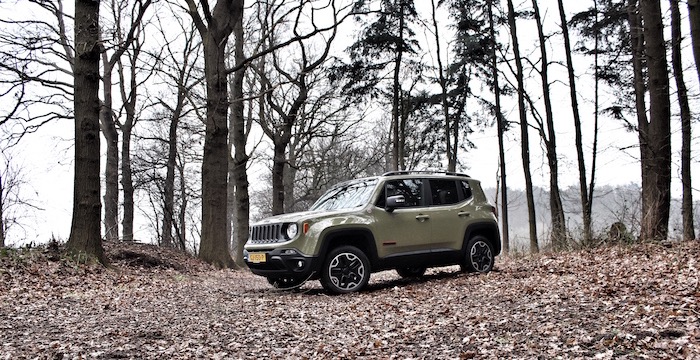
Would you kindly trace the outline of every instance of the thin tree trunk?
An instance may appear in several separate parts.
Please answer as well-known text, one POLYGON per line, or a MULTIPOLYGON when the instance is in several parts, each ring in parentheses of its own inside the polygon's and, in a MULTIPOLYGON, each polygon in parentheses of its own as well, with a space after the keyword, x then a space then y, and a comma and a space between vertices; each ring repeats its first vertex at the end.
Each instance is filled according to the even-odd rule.
POLYGON ((439 30, 439 26, 437 21, 436 12, 435 0, 431 0, 433 28, 436 47, 436 56, 438 64, 439 83, 441 88, 441 103, 443 112, 445 128, 445 138, 447 166, 447 171, 456 172, 456 157, 452 150, 451 137, 452 137, 450 116, 449 115, 449 108, 447 98, 446 80, 444 74, 441 52, 439 30))
MULTIPOLYGON (((570 95, 574 121, 575 129, 575 139, 579 176, 580 197, 582 213, 583 231, 583 242, 588 245, 592 241, 591 222, 591 204, 589 200, 589 190, 587 186, 587 173, 585 164, 582 135, 582 127, 577 96, 576 81, 573 65, 571 45, 565 11, 563 4, 563 0, 558 0, 558 4, 561 24, 563 34, 568 75, 570 87, 570 95)), ((597 79, 597 51, 595 54, 596 98, 595 100, 597 105, 597 88, 598 84, 597 79)), ((596 104, 595 113, 595 132, 597 135, 597 114, 598 110, 596 104)), ((593 157, 595 158, 597 152, 593 151, 593 157)))
POLYGON ((2 201, 4 194, 5 189, 4 188, 4 184, 2 181, 2 173, 0 173, 0 248, 5 247, 5 232, 4 209, 4 202, 2 201))
POLYGON ((699 80, 700 78, 700 0, 687 0, 689 14, 689 18, 693 51, 696 69, 699 80))
POLYGON ((643 171, 647 171, 649 178, 649 187, 643 190, 643 196, 647 198, 648 211, 643 214, 641 237, 647 240, 663 240, 667 238, 670 209, 671 160, 670 105, 669 81, 661 9, 659 0, 641 0, 640 10, 643 21, 646 56, 649 82, 649 95, 650 102, 649 111, 648 154, 647 163, 643 165, 643 171))
MULTIPOLYGON (((246 125, 244 117, 243 86, 245 67, 242 67, 233 74, 232 109, 232 128, 233 134, 232 139, 234 148, 233 167, 236 207, 236 236, 234 240, 236 244, 234 257, 236 264, 243 265, 243 247, 248 238, 249 228, 249 210, 250 206, 247 171, 248 156, 245 149, 246 143, 246 125)), ((235 62, 238 67, 246 60, 243 50, 244 41, 243 18, 243 0, 234 2, 234 25, 233 30, 235 38, 234 49, 235 62)))
POLYGON ((526 186, 526 194, 528 210, 529 229, 530 239, 530 250, 533 254, 539 252, 539 247, 538 242, 533 187, 531 176, 529 154, 529 139, 526 109, 525 105, 523 71, 522 61, 520 55, 516 24, 515 13, 512 0, 508 0, 508 21, 510 28, 517 73, 519 118, 521 130, 521 153, 524 171, 526 186))
POLYGON ((547 127, 547 138, 543 139, 546 147, 546 154, 550 171, 550 213, 552 224, 551 243, 555 250, 562 250, 566 245, 566 233, 565 218, 558 180, 558 165, 556 139, 556 133, 554 127, 554 123, 550 90, 548 76, 548 58, 546 48, 546 42, 537 0, 532 0, 535 18, 537 26, 541 53, 541 75, 547 127))
POLYGON ((499 147, 499 159, 501 178, 500 177, 501 191, 501 210, 500 215, 502 228, 501 232, 503 245, 503 250, 506 254, 510 252, 509 235, 508 212, 508 191, 506 177, 506 167, 504 147, 504 134, 506 130, 506 125, 505 120, 502 114, 500 94, 499 75, 497 66, 496 49, 497 43, 495 33, 493 14, 493 0, 489 0, 488 6, 488 10, 491 45, 491 68, 494 85, 495 107, 495 113, 497 121, 497 128, 499 147))
MULTIPOLYGON (((393 133, 392 146, 392 170, 401 170, 400 163, 401 152, 400 145, 400 124, 401 113, 400 109, 401 103, 400 104, 401 91, 400 74, 403 52, 403 47, 399 40, 396 43, 396 52, 397 50, 393 75, 393 84, 392 89, 393 93, 392 106, 392 129, 393 133)), ((402 0, 400 4, 399 29, 399 38, 403 38, 404 24, 404 18, 403 14, 404 6, 402 0)))
MULTIPOLYGON (((584 233, 584 240, 586 244, 591 244, 593 239, 591 227, 592 225, 592 211, 595 187, 599 127, 599 112, 600 114, 599 91, 600 78, 599 73, 599 56, 598 51, 599 47, 600 35, 596 31, 594 42, 594 126, 591 161, 591 172, 587 202, 583 197, 584 193, 582 191, 582 205, 584 233)), ((598 9, 597 0, 594 0, 595 21, 598 25, 598 9)), ((585 174, 585 163, 582 156, 578 167, 585 174)), ((581 145, 581 157, 583 152, 581 145)), ((583 183, 585 187, 585 176, 583 183)))
POLYGON ((138 86, 136 76, 137 60, 140 53, 140 44, 135 42, 134 51, 130 58, 130 65, 131 69, 129 81, 129 87, 130 91, 127 97, 124 85, 125 81, 123 68, 120 61, 119 66, 122 94, 126 115, 126 119, 121 128, 123 137, 122 141, 121 172, 122 172, 121 181, 123 192, 123 205, 124 211, 122 223, 122 231, 123 241, 133 241, 134 211, 134 189, 132 175, 130 151, 131 147, 131 139, 133 128, 136 122, 136 110, 137 92, 138 86))
MULTIPOLYGON (((648 130, 649 126, 646 111, 645 95, 646 91, 643 63, 644 55, 644 37, 641 20, 637 7, 637 0, 628 0, 627 6, 628 16, 628 20, 630 24, 630 39, 632 50, 632 59, 634 78, 634 85, 636 114, 638 125, 638 135, 640 147, 640 160, 642 180, 642 189, 646 189, 650 186, 646 168, 648 161, 648 130)), ((646 196, 641 196, 642 204, 642 217, 649 211, 649 206, 646 196)))
POLYGON ((105 138, 107 148, 105 168, 104 220, 105 232, 105 239, 109 241, 115 241, 119 240, 118 223, 119 191, 119 162, 118 133, 112 110, 112 73, 113 67, 105 52, 102 53, 103 65, 103 73, 102 77, 103 85, 103 102, 100 115, 101 119, 102 133, 105 138))
POLYGON ((98 93, 100 77, 99 71, 100 49, 98 44, 99 14, 99 0, 75 0, 75 23, 74 27, 76 55, 74 59, 74 104, 75 126, 75 164, 72 221, 69 239, 66 244, 68 250, 76 257, 86 256, 93 257, 106 264, 100 233, 100 217, 101 213, 100 192, 100 141, 99 126, 100 104, 98 93))
POLYGON ((681 52, 681 17, 678 4, 680 0, 670 0, 671 7, 672 47, 672 65, 676 84, 681 116, 681 127, 682 137, 681 160, 682 202, 683 240, 694 240, 695 236, 693 210, 691 172, 691 120, 692 116, 689 105, 687 90, 684 79, 681 52))

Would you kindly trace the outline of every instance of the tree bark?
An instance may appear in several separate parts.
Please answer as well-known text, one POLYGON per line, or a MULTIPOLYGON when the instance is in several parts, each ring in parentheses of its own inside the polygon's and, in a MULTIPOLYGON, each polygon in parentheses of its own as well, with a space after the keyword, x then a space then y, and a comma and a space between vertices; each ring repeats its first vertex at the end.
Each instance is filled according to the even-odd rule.
POLYGON ((234 148, 232 176, 235 189, 235 214, 236 228, 234 242, 235 253, 234 257, 236 264, 243 265, 243 247, 248 238, 249 230, 249 211, 250 205, 247 172, 248 156, 246 152, 246 124, 244 116, 243 86, 245 67, 241 66, 245 61, 245 56, 243 50, 244 43, 243 14, 243 0, 234 2, 233 32, 235 37, 234 50, 235 63, 239 69, 233 74, 233 84, 231 109, 232 137, 232 144, 234 148))
POLYGON ((694 57, 697 74, 700 80, 700 0, 687 0, 688 8, 691 34, 692 46, 694 57))
POLYGON ((648 153, 647 162, 642 164, 642 168, 649 180, 642 193, 648 207, 647 211, 643 213, 641 237, 646 240, 663 240, 667 238, 670 209, 671 160, 670 107, 670 100, 668 70, 663 32, 663 23, 659 0, 641 0, 640 5, 641 16, 643 20, 646 57, 649 81, 648 85, 650 105, 649 110, 648 153))
POLYGON ((441 102, 444 119, 445 129, 446 161, 447 159, 447 171, 454 172, 456 171, 456 156, 452 153, 451 136, 451 123, 449 113, 449 108, 447 98, 447 90, 446 81, 443 68, 440 43, 439 28, 436 15, 436 11, 435 0, 431 0, 433 29, 436 47, 436 57, 438 64, 439 83, 441 88, 441 102))
MULTIPOLYGON (((204 152, 202 167, 202 237, 200 243, 199 257, 206 262, 222 268, 234 267, 235 265, 229 251, 226 220, 228 160, 229 158, 227 142, 228 134, 228 91, 227 70, 225 64, 227 42, 232 30, 234 19, 242 7, 241 0, 218 0, 211 14, 206 14, 207 24, 200 18, 193 0, 188 0, 191 15, 201 36, 204 50, 204 66, 207 94, 204 152)), ((205 5, 205 12, 209 8, 205 5)))
MULTIPOLYGON (((576 79, 573 66, 572 53, 567 21, 563 3, 563 0, 558 0, 558 5, 563 36, 570 89, 570 94, 575 130, 575 141, 579 175, 579 188, 582 213, 583 233, 583 242, 588 245, 592 241, 591 222, 591 208, 592 204, 589 201, 589 190, 587 184, 587 174, 584 156, 582 133, 582 126, 578 102, 576 84, 576 79)), ((597 120, 594 132, 597 132, 597 120)), ((597 62, 595 72, 597 76, 597 62)), ((594 150, 592 157, 596 156, 594 150)), ((597 88, 597 77, 596 78, 596 90, 597 88)), ((597 107, 596 108, 596 118, 597 119, 597 107)), ((597 60, 597 51, 595 55, 597 60)))
POLYGON ((400 148, 401 144, 400 134, 401 104, 401 91, 400 72, 403 54, 403 46, 402 42, 405 23, 403 13, 404 15, 404 5, 403 1, 400 1, 399 10, 400 8, 399 21, 399 34, 396 44, 396 56, 393 74, 392 97, 392 170, 402 170, 401 165, 401 158, 402 152, 400 148))
POLYGON ((103 87, 103 101, 100 115, 101 121, 102 133, 105 138, 107 149, 105 167, 104 221, 105 231, 105 239, 109 241, 117 241, 119 237, 118 223, 119 219, 118 211, 119 205, 119 153, 118 140, 119 136, 112 109, 112 76, 113 64, 109 60, 106 52, 102 52, 103 66, 103 73, 102 77, 103 87))
POLYGON ((508 190, 506 178, 506 167, 504 147, 504 134, 506 130, 506 123, 502 114, 500 94, 499 75, 497 65, 496 50, 497 42, 495 32, 493 12, 493 0, 489 0, 488 7, 489 26, 491 45, 491 68, 494 86, 495 108, 495 112, 497 123, 497 133, 499 145, 499 159, 501 178, 500 177, 501 193, 501 208, 500 215, 502 228, 501 233, 504 253, 508 254, 510 250, 509 235, 508 208, 508 190))
POLYGON ((66 244, 67 250, 80 259, 84 256, 97 259, 100 263, 106 263, 100 233, 100 217, 101 213, 100 192, 100 138, 99 129, 100 103, 98 94, 100 77, 99 71, 100 51, 99 44, 99 0, 75 0, 75 46, 76 52, 74 62, 74 103, 75 125, 75 166, 72 221, 70 235, 66 244))
POLYGON ((555 250, 562 250, 566 245, 566 235, 565 216, 558 181, 558 166, 557 149, 551 98, 548 76, 548 58, 546 48, 546 42, 538 4, 536 0, 532 0, 535 18, 537 25, 541 56, 542 60, 540 73, 542 82, 544 103, 545 107, 545 115, 547 126, 547 137, 543 139, 546 147, 546 154, 550 171, 550 213, 552 225, 551 243, 555 250))
POLYGON ((517 73, 516 73, 518 88, 518 103, 521 134, 521 155, 523 164, 526 187, 526 195, 528 210, 529 231, 530 239, 530 250, 533 254, 539 252, 539 248, 537 234, 536 218, 533 187, 531 176, 529 154, 529 140, 527 118, 524 91, 523 69, 518 40, 514 7, 512 0, 507 0, 508 10, 508 21, 510 28, 517 73))
POLYGON ((682 140, 681 155, 682 206, 681 210, 683 226, 683 239, 687 241, 695 239, 695 234, 693 212, 692 188, 691 175, 691 124, 692 116, 689 105, 687 89, 683 74, 682 57, 681 53, 682 49, 681 44, 682 39, 681 28, 681 17, 679 9, 679 0, 670 0, 671 10, 671 16, 672 38, 671 44, 672 48, 672 64, 677 90, 678 101, 680 107, 682 140))

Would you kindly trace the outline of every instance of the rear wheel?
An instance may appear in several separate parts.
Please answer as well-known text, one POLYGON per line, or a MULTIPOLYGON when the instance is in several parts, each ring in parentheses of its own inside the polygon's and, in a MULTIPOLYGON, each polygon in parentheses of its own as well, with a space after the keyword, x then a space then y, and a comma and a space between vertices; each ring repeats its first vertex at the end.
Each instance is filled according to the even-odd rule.
POLYGON ((400 268, 396 269, 398 275, 402 277, 403 278, 418 278, 422 277, 425 273, 427 268, 423 267, 403 267, 405 268, 400 268))
POLYGON ((495 258, 493 247, 488 239, 480 234, 471 238, 468 243, 466 250, 465 257, 461 266, 463 271, 470 272, 488 273, 493 269, 495 258))
POLYGON ((369 260, 365 254, 358 248, 351 246, 342 246, 332 250, 327 256, 322 269, 321 278, 321 285, 329 292, 338 294, 347 293, 358 291, 364 287, 368 282, 371 271, 369 260))

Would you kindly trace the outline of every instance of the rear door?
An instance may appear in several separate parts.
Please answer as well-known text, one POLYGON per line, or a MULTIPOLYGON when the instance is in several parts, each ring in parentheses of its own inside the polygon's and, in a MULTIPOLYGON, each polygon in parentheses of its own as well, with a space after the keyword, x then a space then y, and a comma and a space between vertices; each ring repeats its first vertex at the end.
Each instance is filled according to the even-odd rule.
POLYGON ((432 250, 436 252, 447 251, 457 251, 461 250, 462 245, 467 226, 474 210, 473 201, 468 182, 454 179, 430 179, 427 183, 430 196, 430 208, 426 213, 430 216, 431 228, 431 236, 432 250))

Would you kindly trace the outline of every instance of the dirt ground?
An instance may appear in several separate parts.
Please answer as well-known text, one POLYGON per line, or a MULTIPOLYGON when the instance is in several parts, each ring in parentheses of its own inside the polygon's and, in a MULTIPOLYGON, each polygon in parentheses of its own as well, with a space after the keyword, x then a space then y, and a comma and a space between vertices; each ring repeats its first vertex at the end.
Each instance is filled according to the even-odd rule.
POLYGON ((700 244, 696 242, 607 247, 581 251, 531 256, 499 257, 495 270, 488 275, 461 274, 456 267, 431 269, 423 280, 403 280, 393 272, 374 273, 367 289, 357 294, 330 296, 324 292, 317 281, 308 282, 298 291, 273 290, 264 279, 245 271, 217 270, 180 253, 148 245, 128 244, 105 244, 112 267, 77 265, 62 258, 60 249, 50 247, 28 250, 0 250, 0 359, 93 359, 277 359, 362 358, 471 359, 511 358, 534 359, 700 359, 700 262, 700 244))

